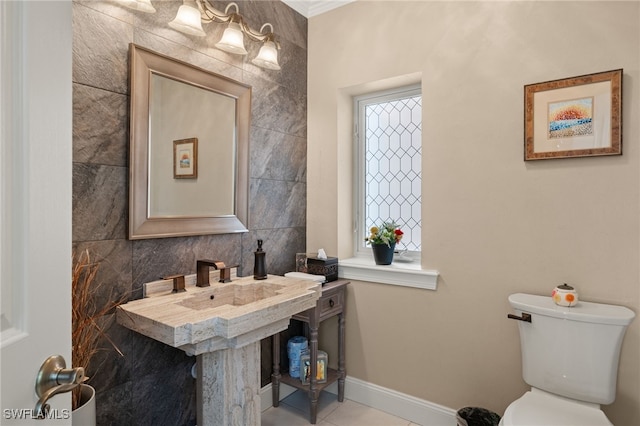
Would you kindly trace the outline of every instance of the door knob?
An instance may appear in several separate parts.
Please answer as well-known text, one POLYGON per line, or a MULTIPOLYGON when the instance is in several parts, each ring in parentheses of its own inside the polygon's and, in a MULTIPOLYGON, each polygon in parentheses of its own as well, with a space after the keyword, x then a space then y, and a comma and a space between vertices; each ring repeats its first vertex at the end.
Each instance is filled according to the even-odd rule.
POLYGON ((67 369, 65 359, 59 355, 54 355, 46 359, 42 365, 36 378, 35 390, 39 398, 34 411, 37 413, 38 418, 44 418, 46 413, 49 409, 47 402, 50 398, 57 394, 71 391, 80 384, 86 380, 84 373, 84 368, 80 367, 67 369))

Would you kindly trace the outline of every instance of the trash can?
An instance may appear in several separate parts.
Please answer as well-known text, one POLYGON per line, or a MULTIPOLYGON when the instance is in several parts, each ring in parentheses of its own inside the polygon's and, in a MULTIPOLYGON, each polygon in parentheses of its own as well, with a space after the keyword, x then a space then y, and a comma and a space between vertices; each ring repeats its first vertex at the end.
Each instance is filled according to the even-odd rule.
POLYGON ((457 425, 460 426, 498 426, 501 419, 501 416, 494 412, 480 407, 465 407, 457 411, 456 415, 457 425))

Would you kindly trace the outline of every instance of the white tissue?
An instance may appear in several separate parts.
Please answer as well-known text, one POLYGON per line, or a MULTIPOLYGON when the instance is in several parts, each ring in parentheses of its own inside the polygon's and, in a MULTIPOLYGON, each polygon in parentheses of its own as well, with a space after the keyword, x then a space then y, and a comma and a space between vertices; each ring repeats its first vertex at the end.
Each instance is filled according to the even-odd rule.
POLYGON ((320 259, 327 259, 327 256, 325 251, 322 248, 318 250, 317 258, 320 259))

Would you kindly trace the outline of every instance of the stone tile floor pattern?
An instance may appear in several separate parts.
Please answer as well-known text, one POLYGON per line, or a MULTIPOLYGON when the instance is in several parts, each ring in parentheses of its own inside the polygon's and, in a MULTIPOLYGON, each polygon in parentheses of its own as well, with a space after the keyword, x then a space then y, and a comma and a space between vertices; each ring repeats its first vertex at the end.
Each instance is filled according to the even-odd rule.
MULTIPOLYGON (((327 392, 321 392, 319 400, 317 422, 317 426, 419 426, 407 420, 400 418, 364 405, 346 399, 341 403, 337 401, 337 395, 327 392)), ((279 407, 271 407, 262 413, 262 426, 309 426, 309 404, 306 394, 298 390, 281 401, 279 407)))

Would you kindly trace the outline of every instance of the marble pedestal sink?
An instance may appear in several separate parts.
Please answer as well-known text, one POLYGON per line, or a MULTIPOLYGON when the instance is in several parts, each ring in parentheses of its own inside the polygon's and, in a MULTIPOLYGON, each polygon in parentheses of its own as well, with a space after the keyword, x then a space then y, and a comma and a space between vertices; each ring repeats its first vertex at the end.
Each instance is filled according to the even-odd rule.
POLYGON ((210 277, 211 287, 195 287, 195 275, 186 277, 186 292, 172 293, 171 281, 159 281, 145 285, 145 298, 129 302, 118 307, 116 317, 121 325, 197 357, 197 425, 202 426, 260 425, 261 406, 260 401, 260 340, 287 328, 291 317, 295 314, 315 307, 321 292, 321 285, 311 281, 269 275, 266 280, 255 281, 253 277, 237 278, 230 283, 217 283, 217 271, 212 271, 210 277))

